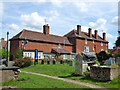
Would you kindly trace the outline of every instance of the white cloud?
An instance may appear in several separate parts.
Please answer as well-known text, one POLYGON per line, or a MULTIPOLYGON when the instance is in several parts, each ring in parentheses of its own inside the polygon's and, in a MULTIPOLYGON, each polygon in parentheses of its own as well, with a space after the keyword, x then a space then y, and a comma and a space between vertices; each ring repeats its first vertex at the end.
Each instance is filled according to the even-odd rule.
POLYGON ((2 23, 0 21, 0 27, 2 27, 2 23))
POLYGON ((52 10, 50 11, 46 11, 44 12, 48 15, 50 15, 50 18, 49 16, 48 21, 50 21, 50 22, 56 19, 59 15, 59 14, 56 10, 52 10))
POLYGON ((15 24, 10 24, 12 25, 8 25, 8 29, 13 30, 19 30, 19 26, 15 24))
POLYGON ((28 15, 24 14, 26 15, 21 15, 22 24, 25 26, 36 29, 41 29, 43 25, 44 23, 45 25, 45 21, 46 17, 41 16, 36 12, 31 13, 33 14, 28 15))
POLYGON ((102 30, 106 32, 107 30, 105 27, 105 25, 107 21, 106 19, 100 18, 95 22, 91 22, 90 21, 89 26, 93 28, 93 29, 102 30))
POLYGON ((0 2, 0 19, 2 19, 3 12, 4 8, 4 6, 2 2, 0 2))
POLYGON ((112 22, 110 22, 114 25, 118 26, 118 16, 115 16, 112 20, 112 22))
POLYGON ((88 11, 88 5, 86 3, 82 2, 72 2, 76 5, 75 6, 79 8, 81 12, 85 12, 88 11))
POLYGON ((117 36, 115 36, 109 33, 106 33, 106 38, 108 42, 109 40, 109 48, 113 48, 115 41, 116 39, 117 41, 117 36))

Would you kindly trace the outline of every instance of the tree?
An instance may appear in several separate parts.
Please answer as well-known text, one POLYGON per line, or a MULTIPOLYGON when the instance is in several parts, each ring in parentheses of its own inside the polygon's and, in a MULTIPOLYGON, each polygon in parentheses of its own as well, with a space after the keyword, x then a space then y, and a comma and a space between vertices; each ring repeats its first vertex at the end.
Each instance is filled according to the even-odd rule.
POLYGON ((97 58, 100 63, 100 65, 103 65, 106 60, 110 58, 110 55, 105 52, 106 51, 101 51, 101 52, 97 54, 96 52, 96 54, 97 58))
POLYGON ((21 48, 18 48, 16 54, 13 56, 18 59, 23 57, 22 50, 21 48))
MULTIPOLYGON (((5 49, 0 49, 0 55, 2 55, 2 59, 6 59, 7 57, 7 50, 5 49)), ((9 56, 9 51, 8 53, 8 58, 9 56)))
POLYGON ((115 44, 117 45, 115 46, 120 46, 120 37, 117 38, 119 39, 117 39, 115 44))

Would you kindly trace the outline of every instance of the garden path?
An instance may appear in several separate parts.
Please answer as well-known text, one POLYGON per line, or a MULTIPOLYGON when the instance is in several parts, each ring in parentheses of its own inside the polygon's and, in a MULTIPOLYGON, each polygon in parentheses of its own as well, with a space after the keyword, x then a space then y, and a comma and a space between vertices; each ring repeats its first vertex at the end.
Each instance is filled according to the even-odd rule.
POLYGON ((67 79, 54 76, 51 76, 43 74, 35 73, 33 72, 21 71, 25 73, 30 73, 31 74, 43 76, 55 79, 62 80, 68 82, 77 84, 87 86, 91 88, 94 88, 102 90, 102 89, 106 90, 110 90, 108 89, 107 88, 96 85, 95 85, 88 83, 78 81, 67 79))

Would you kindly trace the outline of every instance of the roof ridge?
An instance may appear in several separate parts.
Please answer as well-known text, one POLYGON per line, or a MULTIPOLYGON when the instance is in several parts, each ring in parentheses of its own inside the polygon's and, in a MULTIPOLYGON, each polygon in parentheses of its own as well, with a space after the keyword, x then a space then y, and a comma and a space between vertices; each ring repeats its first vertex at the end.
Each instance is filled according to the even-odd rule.
MULTIPOLYGON (((25 31, 36 33, 42 34, 44 35, 46 34, 36 31, 35 31, 23 29, 25 31)), ((50 36, 54 36, 64 38, 68 38, 66 37, 61 36, 50 34, 48 35, 50 36)))

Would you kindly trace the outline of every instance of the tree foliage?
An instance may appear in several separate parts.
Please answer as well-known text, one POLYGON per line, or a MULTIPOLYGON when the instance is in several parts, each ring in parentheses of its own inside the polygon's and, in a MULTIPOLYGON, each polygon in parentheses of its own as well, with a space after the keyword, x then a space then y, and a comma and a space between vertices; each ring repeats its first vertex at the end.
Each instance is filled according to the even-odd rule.
POLYGON ((120 46, 120 37, 117 38, 119 39, 117 39, 115 44, 117 45, 115 46, 120 46))
POLYGON ((13 56, 18 59, 23 57, 22 50, 21 48, 18 48, 16 54, 13 56))
MULTIPOLYGON (((7 50, 5 49, 0 49, 0 56, 2 56, 2 59, 7 59, 7 50)), ((8 58, 9 56, 9 51, 8 53, 8 58)))
POLYGON ((103 65, 105 61, 111 57, 112 56, 108 54, 104 51, 99 52, 101 53, 96 53, 97 58, 100 63, 100 65, 103 65))

